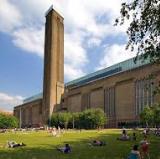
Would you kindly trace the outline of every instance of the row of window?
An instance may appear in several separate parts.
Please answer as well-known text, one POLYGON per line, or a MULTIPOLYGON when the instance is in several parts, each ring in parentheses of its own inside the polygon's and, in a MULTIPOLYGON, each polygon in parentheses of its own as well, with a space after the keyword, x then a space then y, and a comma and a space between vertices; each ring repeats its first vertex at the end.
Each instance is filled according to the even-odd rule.
MULTIPOLYGON (((153 92, 154 88, 154 83, 152 79, 144 79, 140 80, 137 80, 135 83, 135 115, 139 115, 141 113, 145 106, 151 106, 154 102, 154 96, 153 92)), ((114 117, 116 112, 115 103, 115 87, 109 87, 111 88, 106 88, 104 91, 104 109, 107 114, 108 117, 114 117)), ((86 108, 89 108, 90 106, 90 96, 89 94, 85 94, 84 96, 83 94, 82 102, 83 100, 85 104, 81 104, 86 106, 86 108)))
POLYGON ((105 109, 105 113, 106 112, 108 117, 114 117, 115 115, 115 87, 113 87, 105 89, 104 94, 105 109))
POLYGON ((141 80, 137 80, 135 83, 135 111, 136 115, 139 115, 146 105, 147 106, 151 106, 154 102, 154 96, 153 92, 154 88, 154 83, 152 79, 148 79, 148 80, 143 79, 141 80))

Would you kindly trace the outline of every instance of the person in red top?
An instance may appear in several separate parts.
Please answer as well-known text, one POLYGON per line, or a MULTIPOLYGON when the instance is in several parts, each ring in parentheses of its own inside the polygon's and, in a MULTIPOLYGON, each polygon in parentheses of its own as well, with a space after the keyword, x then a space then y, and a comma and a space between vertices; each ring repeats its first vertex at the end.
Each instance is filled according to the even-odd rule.
POLYGON ((140 143, 141 147, 142 159, 146 157, 149 159, 150 159, 149 152, 149 142, 147 140, 147 136, 144 136, 144 141, 143 139, 140 143))

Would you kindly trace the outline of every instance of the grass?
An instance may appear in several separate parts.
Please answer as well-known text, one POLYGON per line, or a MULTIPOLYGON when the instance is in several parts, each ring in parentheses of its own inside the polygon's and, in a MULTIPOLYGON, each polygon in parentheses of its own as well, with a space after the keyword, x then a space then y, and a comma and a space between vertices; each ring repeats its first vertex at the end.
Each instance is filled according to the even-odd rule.
MULTIPOLYGON (((130 151, 132 146, 142 140, 142 135, 137 131, 138 136, 138 140, 136 142, 130 141, 119 141, 115 139, 121 134, 120 130, 107 129, 102 131, 92 130, 88 131, 84 130, 82 132, 76 131, 68 131, 63 134, 59 137, 54 137, 50 134, 45 131, 35 132, 18 132, 15 134, 11 132, 9 133, 0 134, 0 159, 126 159, 130 151), (13 148, 4 148, 5 143, 6 145, 7 140, 13 140, 17 142, 23 142, 28 146, 11 149, 13 148), (72 147, 72 154, 63 154, 57 151, 56 148, 58 146, 62 146, 66 143, 69 143, 72 147), (99 139, 105 141, 107 144, 103 147, 93 147, 88 144, 92 139, 99 139)), ((150 146, 150 155, 151 159, 160 159, 160 137, 149 136, 150 146)))

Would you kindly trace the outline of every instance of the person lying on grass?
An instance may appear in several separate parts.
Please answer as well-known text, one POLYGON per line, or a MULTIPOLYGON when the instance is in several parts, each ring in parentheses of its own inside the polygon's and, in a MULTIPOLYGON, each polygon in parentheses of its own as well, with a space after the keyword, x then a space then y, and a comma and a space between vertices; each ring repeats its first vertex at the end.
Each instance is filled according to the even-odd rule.
POLYGON ((95 146, 105 146, 107 144, 103 141, 97 140, 93 140, 90 144, 90 145, 95 146))
POLYGON ((71 148, 69 144, 65 144, 65 147, 57 148, 58 151, 62 152, 68 154, 66 153, 71 153, 71 148))
POLYGON ((138 145, 134 145, 133 148, 130 153, 127 159, 141 159, 141 157, 140 153, 138 149, 138 145))
POLYGON ((14 141, 8 141, 7 144, 8 148, 13 148, 22 146, 26 146, 23 142, 21 143, 17 143, 14 141))

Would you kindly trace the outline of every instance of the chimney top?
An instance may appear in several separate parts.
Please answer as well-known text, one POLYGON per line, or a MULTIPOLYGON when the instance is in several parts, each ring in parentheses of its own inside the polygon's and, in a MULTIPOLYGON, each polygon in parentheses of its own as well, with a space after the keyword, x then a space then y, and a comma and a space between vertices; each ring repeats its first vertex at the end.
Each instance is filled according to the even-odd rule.
POLYGON ((56 13, 57 14, 61 17, 63 18, 61 19, 64 19, 62 15, 60 13, 59 15, 59 11, 58 13, 54 8, 52 4, 46 12, 45 15, 46 17, 48 15, 50 11, 54 10, 56 13))
POLYGON ((53 5, 51 5, 47 11, 46 10, 45 16, 47 16, 50 11, 53 10, 53 5))

